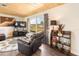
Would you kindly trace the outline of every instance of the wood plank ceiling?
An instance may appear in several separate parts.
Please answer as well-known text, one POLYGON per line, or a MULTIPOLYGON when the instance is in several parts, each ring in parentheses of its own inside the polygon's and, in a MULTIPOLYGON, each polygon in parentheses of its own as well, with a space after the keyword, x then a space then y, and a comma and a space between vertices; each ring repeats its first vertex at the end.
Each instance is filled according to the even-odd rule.
POLYGON ((2 13, 16 16, 25 17, 29 16, 36 13, 44 11, 48 9, 56 7, 63 4, 64 3, 41 3, 36 5, 29 3, 12 3, 8 4, 6 5, 8 6, 0 7, 0 13, 2 13))

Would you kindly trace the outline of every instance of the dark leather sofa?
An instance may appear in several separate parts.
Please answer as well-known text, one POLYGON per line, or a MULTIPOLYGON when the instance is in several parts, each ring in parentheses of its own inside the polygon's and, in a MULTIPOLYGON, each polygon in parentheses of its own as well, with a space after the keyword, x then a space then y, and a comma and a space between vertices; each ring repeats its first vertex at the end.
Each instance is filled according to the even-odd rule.
POLYGON ((32 55, 32 54, 38 50, 42 43, 42 39, 44 38, 44 34, 45 33, 42 32, 38 33, 32 36, 32 38, 30 42, 28 44, 27 39, 29 38, 25 38, 25 41, 24 38, 20 39, 18 39, 18 48, 19 52, 28 56, 32 55))

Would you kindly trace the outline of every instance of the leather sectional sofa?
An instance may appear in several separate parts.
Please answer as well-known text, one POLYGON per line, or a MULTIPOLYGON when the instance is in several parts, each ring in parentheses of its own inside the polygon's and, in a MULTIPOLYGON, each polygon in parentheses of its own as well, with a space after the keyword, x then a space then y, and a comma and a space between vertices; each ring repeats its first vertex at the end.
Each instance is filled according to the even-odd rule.
POLYGON ((42 32, 39 33, 31 35, 31 39, 30 37, 31 40, 28 39, 30 38, 25 37, 20 38, 22 39, 18 39, 18 48, 19 52, 28 56, 32 55, 32 54, 38 50, 42 43, 42 39, 44 38, 44 33, 42 32))

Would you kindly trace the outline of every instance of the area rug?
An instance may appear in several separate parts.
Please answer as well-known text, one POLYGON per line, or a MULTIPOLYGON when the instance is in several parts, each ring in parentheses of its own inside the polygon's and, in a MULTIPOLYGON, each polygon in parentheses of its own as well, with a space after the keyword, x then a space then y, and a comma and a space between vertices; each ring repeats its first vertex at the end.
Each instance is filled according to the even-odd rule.
POLYGON ((7 39, 4 41, 0 41, 0 52, 10 51, 17 50, 18 49, 17 40, 16 38, 9 38, 11 39, 7 39))

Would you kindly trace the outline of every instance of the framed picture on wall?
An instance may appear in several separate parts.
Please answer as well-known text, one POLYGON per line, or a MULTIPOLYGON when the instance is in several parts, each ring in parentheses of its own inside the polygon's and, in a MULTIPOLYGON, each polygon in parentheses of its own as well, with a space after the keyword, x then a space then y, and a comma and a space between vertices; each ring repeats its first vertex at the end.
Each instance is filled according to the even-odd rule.
POLYGON ((50 25, 57 25, 57 21, 55 20, 51 20, 50 23, 50 25))

